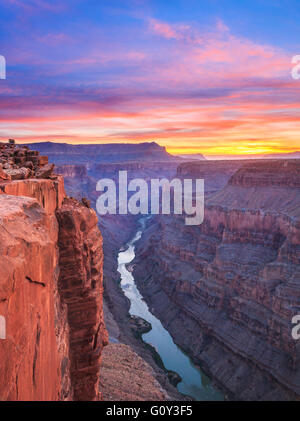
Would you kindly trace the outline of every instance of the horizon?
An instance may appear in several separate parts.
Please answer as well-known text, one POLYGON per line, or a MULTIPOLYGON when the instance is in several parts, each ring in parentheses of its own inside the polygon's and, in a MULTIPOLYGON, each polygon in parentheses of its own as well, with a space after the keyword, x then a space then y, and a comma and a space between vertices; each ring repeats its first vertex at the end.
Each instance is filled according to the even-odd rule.
MULTIPOLYGON (((243 154, 226 154, 222 155, 214 154, 204 154, 199 151, 192 153, 173 153, 169 151, 165 146, 154 140, 144 141, 136 143, 130 141, 126 142, 102 143, 75 143, 64 141, 60 142, 48 140, 42 141, 36 140, 38 141, 31 142, 31 141, 22 143, 15 141, 17 145, 30 145, 47 143, 59 145, 82 146, 100 146, 104 145, 108 146, 123 145, 134 146, 132 145, 154 144, 164 148, 166 152, 174 157, 182 157, 185 159, 189 159, 186 157, 191 157, 191 159, 196 156, 201 156, 207 160, 234 160, 257 159, 277 159, 275 158, 270 158, 270 156, 278 156, 278 158, 288 155, 300 154, 300 150, 297 150, 286 153, 270 153, 260 154, 254 153, 242 155, 243 154)), ((194 160, 201 161, 201 159, 194 158, 194 160)))
POLYGON ((3 20, 0 30, 2 44, 0 54, 6 58, 6 79, 0 81, 0 141, 15 137, 18 143, 32 143, 51 140, 57 143, 92 144, 141 143, 155 141, 173 155, 196 154, 213 157, 248 156, 298 152, 300 148, 299 131, 300 127, 299 108, 300 81, 292 78, 292 58, 299 53, 299 31, 297 24, 300 11, 296 0, 287 0, 282 4, 269 0, 256 0, 246 5, 236 0, 189 1, 175 0, 171 5, 159 0, 115 1, 113 5, 108 1, 72 0, 62 3, 57 0, 8 0, 0 9, 3 20))

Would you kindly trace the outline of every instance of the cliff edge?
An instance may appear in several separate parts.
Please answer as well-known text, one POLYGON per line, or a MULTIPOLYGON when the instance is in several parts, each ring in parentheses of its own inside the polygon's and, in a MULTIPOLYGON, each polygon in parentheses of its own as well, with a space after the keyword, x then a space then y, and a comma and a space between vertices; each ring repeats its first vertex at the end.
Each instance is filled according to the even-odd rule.
POLYGON ((96 400, 101 398, 98 391, 99 376, 102 348, 107 342, 107 334, 103 319, 102 290, 103 262, 102 241, 95 212, 85 204, 65 197, 63 177, 53 174, 53 164, 48 164, 48 159, 25 147, 18 147, 12 142, 8 144, 0 144, 0 275, 0 314, 5 322, 5 338, 0 338, 0 400, 96 400))

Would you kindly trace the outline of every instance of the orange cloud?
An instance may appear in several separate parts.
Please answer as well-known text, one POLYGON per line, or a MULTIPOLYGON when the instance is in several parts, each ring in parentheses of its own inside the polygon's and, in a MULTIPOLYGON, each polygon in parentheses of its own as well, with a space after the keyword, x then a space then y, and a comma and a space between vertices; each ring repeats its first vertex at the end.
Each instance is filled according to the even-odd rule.
MULTIPOLYGON (((79 65, 79 71, 93 76, 88 81, 68 82, 66 86, 52 87, 46 84, 37 88, 21 84, 12 88, 4 85, 0 106, 0 131, 2 139, 14 137, 20 141, 47 140, 65 140, 75 143, 86 143, 135 142, 156 140, 171 152, 188 151, 216 154, 281 152, 300 149, 299 138, 300 122, 298 121, 300 84, 290 78, 290 58, 287 53, 270 45, 262 45, 248 39, 236 37, 222 21, 217 21, 215 27, 200 33, 197 29, 183 23, 174 25, 151 18, 144 35, 160 38, 158 48, 153 50, 145 48, 119 49, 93 47, 81 56, 68 57, 58 70, 60 76, 70 73, 79 65)), ((56 43, 64 34, 51 35, 44 37, 43 43, 56 43)))

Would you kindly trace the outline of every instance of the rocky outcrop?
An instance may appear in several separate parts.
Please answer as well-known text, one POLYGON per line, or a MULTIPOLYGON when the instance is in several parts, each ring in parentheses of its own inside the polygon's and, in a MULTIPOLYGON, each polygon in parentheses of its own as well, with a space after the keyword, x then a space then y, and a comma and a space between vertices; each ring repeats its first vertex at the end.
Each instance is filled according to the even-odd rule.
POLYGON ((243 165, 243 161, 231 160, 233 161, 227 160, 223 161, 198 161, 182 163, 178 165, 177 172, 177 177, 181 178, 204 179, 204 185, 206 193, 215 192, 221 189, 225 186, 232 175, 243 165))
POLYGON ((258 161, 244 165, 233 175, 229 181, 229 186, 252 187, 283 187, 300 188, 300 171, 299 160, 272 160, 270 161, 258 161))
POLYGON ((102 392, 104 401, 161 401, 170 400, 170 398, 162 388, 156 379, 152 368, 128 346, 123 344, 110 344, 104 349, 103 356, 103 361, 101 371, 100 391, 102 392))
POLYGON ((73 199, 66 199, 61 207, 57 212, 57 217, 59 225, 59 235, 58 244, 60 252, 59 261, 60 268, 59 283, 59 288, 62 298, 68 309, 68 321, 70 329, 70 352, 71 378, 74 389, 74 400, 98 400, 98 388, 100 364, 100 359, 103 346, 107 344, 108 340, 104 323, 102 302, 103 290, 103 275, 102 270, 103 262, 102 239, 97 226, 98 222, 96 212, 73 199))
MULTIPOLYGON (((40 156, 38 151, 29 150, 28 146, 17 147, 14 142, 12 138, 9 144, 0 143, 0 164, 2 164, 2 168, 3 172, 7 174, 8 179, 14 180, 25 179, 30 177, 43 178, 41 173, 42 169, 48 166, 48 156, 40 156)), ((53 164, 49 166, 49 177, 52 173, 53 169, 53 164)))
POLYGON ((44 208, 47 213, 54 213, 61 205, 65 196, 64 187, 64 182, 63 178, 58 176, 57 179, 53 180, 48 179, 42 180, 33 179, 21 180, 17 180, 13 182, 4 182, 0 183, 0 195, 2 194, 18 196, 24 196, 34 198, 38 201, 40 205, 44 208))
POLYGON ((57 286, 58 264, 58 252, 57 247, 58 225, 53 215, 45 213, 36 200, 30 198, 0 195, 0 248, 1 252, 0 279, 0 314, 6 318, 6 340, 0 340, 0 400, 49 400, 72 399, 72 392, 68 372, 68 326, 66 322, 65 308, 61 304, 57 286))
POLYGON ((99 372, 102 348, 107 341, 107 336, 103 320, 102 290, 102 238, 97 226, 97 218, 95 212, 85 205, 65 197, 63 178, 52 173, 53 166, 48 164, 47 159, 28 149, 18 147, 12 142, 8 145, 0 144, 0 158, 3 172, 9 174, 8 170, 19 170, 19 166, 31 162, 29 177, 25 179, 0 178, 0 247, 1 253, 0 276, 0 315, 6 319, 6 339, 0 339, 0 400, 94 400, 101 397, 98 392, 99 372))
POLYGON ((146 299, 180 346, 235 399, 250 400, 291 400, 300 398, 300 343, 292 338, 292 317, 300 312, 300 190, 298 185, 300 162, 255 162, 246 164, 231 177, 225 188, 206 199, 204 223, 198 227, 186 227, 182 217, 158 216, 155 224, 150 226, 138 246, 134 276, 146 299))

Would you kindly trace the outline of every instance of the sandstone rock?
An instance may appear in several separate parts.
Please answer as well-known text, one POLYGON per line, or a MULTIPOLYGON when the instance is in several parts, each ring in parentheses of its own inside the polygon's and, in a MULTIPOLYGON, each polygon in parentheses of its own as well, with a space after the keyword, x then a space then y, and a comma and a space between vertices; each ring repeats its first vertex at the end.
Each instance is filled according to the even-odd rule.
POLYGON ((90 200, 89 200, 84 197, 83 199, 82 197, 82 201, 81 199, 83 205, 87 207, 87 208, 91 208, 91 204, 90 200))
POLYGON ((36 178, 42 179, 46 179, 50 177, 52 175, 54 168, 54 164, 48 164, 44 166, 36 171, 36 178))
POLYGON ((25 168, 29 168, 29 169, 33 170, 34 166, 32 162, 33 161, 25 161, 24 166, 25 168))
MULTIPOLYGON (((61 384, 62 380, 61 367, 63 361, 67 338, 61 333, 59 344, 56 329, 62 329, 64 324, 63 319, 55 320, 62 315, 56 313, 60 307, 57 297, 57 280, 58 266, 57 243, 58 228, 52 216, 46 215, 35 199, 28 198, 0 195, 0 256, 0 314, 6 318, 7 328, 7 340, 0 340, 0 400, 60 400, 62 391, 61 384)), ((70 387, 65 383, 64 397, 70 396, 70 387)))
POLYGON ((42 166, 47 165, 48 163, 48 157, 46 156, 39 156, 39 165, 42 166))
POLYGON ((101 370, 100 386, 100 390, 103 396, 103 400, 108 401, 164 401, 170 399, 163 390, 155 378, 153 371, 149 365, 128 346, 123 344, 109 344, 103 351, 103 358, 101 370))
POLYGON ((98 221, 95 211, 89 209, 73 199, 65 199, 62 206, 57 212, 57 217, 59 224, 59 241, 60 257, 59 262, 60 266, 59 289, 68 309, 68 320, 70 328, 70 340, 72 344, 70 351, 71 377, 74 388, 74 400, 95 400, 99 399, 98 390, 101 351, 108 341, 108 336, 104 324, 102 299, 103 285, 103 274, 102 267, 103 263, 102 238, 97 225, 98 221))
POLYGON ((30 177, 31 173, 30 169, 29 168, 21 167, 23 168, 15 169, 6 169, 5 171, 7 175, 11 177, 11 180, 20 180, 25 179, 30 177))
POLYGON ((104 326, 102 300, 102 238, 97 226, 97 217, 93 211, 75 201, 67 201, 62 205, 65 195, 63 178, 52 174, 53 165, 46 165, 36 171, 41 179, 25 178, 31 176, 31 170, 48 162, 46 157, 39 157, 37 152, 19 148, 14 145, 0 145, 0 157, 7 169, 0 169, 0 173, 7 178, 0 183, 0 312, 7 320, 7 340, 0 340, 0 400, 87 400, 100 398, 98 390, 100 358, 103 346, 107 343, 107 333, 104 326), (23 160, 26 167, 20 169, 19 164, 23 165, 23 160))
POLYGON ((58 179, 54 181, 50 180, 42 180, 32 179, 22 180, 18 180, 8 183, 0 184, 0 196, 2 192, 3 193, 10 195, 31 197, 37 199, 41 206, 45 209, 47 213, 54 213, 56 209, 60 207, 63 201, 65 195, 63 178, 58 176, 58 179))
POLYGON ((0 164, 0 180, 11 180, 10 174, 9 176, 6 171, 3 170, 3 166, 4 165, 0 164))

